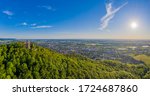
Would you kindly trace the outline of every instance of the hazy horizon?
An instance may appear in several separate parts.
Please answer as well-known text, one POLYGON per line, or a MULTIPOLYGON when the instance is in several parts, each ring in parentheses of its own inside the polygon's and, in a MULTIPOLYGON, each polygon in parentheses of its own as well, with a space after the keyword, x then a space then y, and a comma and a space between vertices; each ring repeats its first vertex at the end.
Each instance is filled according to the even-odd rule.
POLYGON ((22 40, 20 39, 25 40, 35 40, 33 39, 37 40, 35 39, 44 40, 46 39, 51 40, 150 40, 150 39, 144 39, 146 38, 140 39, 121 39, 113 38, 115 39, 107 38, 102 38, 104 39, 100 38, 15 38, 3 37, 1 38, 0 36, 0 39, 7 39, 5 40, 9 39, 13 39, 20 40, 18 39, 22 40))

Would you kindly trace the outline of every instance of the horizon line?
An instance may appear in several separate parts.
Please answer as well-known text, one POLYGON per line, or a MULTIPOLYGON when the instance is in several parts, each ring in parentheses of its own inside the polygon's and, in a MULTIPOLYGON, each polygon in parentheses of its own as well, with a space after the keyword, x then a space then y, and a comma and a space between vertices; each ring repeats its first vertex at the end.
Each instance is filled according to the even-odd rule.
POLYGON ((43 40, 47 39, 52 40, 150 40, 150 39, 143 39, 145 38, 141 39, 133 39, 129 38, 131 39, 123 38, 125 39, 113 38, 8 38, 10 37, 6 38, 1 38, 0 36, 0 39, 5 39, 5 40, 9 39, 20 40, 37 40, 35 39, 43 40))

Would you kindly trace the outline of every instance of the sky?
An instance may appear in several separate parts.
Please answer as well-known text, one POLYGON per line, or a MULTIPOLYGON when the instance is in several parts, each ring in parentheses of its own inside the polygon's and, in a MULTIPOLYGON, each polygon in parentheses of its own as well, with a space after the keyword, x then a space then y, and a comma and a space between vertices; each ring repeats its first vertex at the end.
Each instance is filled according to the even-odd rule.
POLYGON ((1 0, 0 5, 0 38, 6 38, 29 39, 150 39, 150 33, 149 29, 150 23, 150 0, 1 0))

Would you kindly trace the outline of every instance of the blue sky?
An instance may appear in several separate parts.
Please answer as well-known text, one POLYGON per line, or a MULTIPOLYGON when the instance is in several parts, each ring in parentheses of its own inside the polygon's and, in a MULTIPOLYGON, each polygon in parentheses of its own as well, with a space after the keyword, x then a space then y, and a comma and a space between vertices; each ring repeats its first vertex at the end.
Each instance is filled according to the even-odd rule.
POLYGON ((149 8, 150 10, 150 0, 12 0, 2 0, 0 3, 0 38, 23 38, 30 39, 34 38, 49 39, 150 39, 150 34, 149 27, 150 23, 149 21, 150 13, 149 8), (132 27, 133 23, 136 24, 136 28, 132 27))

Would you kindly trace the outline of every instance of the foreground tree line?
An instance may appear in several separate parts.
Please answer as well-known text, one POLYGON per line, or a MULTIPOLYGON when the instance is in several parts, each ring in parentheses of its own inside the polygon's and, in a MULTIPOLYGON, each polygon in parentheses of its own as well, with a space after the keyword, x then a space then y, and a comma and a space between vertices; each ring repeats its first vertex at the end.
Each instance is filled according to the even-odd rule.
POLYGON ((0 45, 0 78, 5 79, 91 79, 89 78, 96 79, 125 79, 129 79, 134 78, 132 79, 145 78, 150 78, 150 70, 148 66, 143 64, 124 64, 120 62, 116 61, 104 60, 106 61, 95 61, 88 58, 86 58, 82 56, 74 54, 64 55, 56 52, 49 49, 38 46, 31 44, 31 48, 30 49, 26 48, 25 44, 21 42, 17 42, 17 43, 6 44, 4 45, 0 45))

